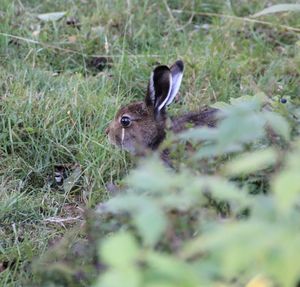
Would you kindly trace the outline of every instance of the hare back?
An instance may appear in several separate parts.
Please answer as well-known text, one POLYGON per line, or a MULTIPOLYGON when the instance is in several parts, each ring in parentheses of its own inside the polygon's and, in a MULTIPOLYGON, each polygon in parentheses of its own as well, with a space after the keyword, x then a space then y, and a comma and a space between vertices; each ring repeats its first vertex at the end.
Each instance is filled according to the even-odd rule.
POLYGON ((189 113, 185 114, 181 116, 177 117, 171 119, 172 123, 171 125, 171 129, 174 133, 178 133, 189 128, 198 126, 202 126, 215 127, 217 122, 217 112, 220 110, 213 108, 209 107, 205 107, 197 112, 189 113))

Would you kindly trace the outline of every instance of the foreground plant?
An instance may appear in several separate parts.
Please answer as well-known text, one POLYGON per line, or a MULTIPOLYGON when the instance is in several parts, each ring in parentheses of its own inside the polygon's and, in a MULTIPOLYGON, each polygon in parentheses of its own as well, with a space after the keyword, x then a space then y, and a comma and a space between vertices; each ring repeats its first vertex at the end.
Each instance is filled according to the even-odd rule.
POLYGON ((100 276, 96 286, 119 286, 121 281, 123 286, 220 286, 240 286, 256 281, 261 275, 262 286, 296 286, 300 273, 297 251, 300 247, 299 222, 299 203, 300 187, 298 181, 300 173, 300 137, 293 135, 290 141, 291 132, 287 121, 277 113, 262 109, 262 102, 259 97, 244 97, 222 107, 226 117, 216 129, 202 128, 191 130, 181 135, 180 139, 204 142, 192 157, 193 170, 187 165, 178 172, 165 168, 156 157, 143 162, 126 180, 128 187, 127 191, 98 206, 99 213, 122 214, 131 218, 130 223, 100 244, 99 255, 102 262, 108 267, 106 272, 100 276), (215 167, 208 175, 201 172, 204 159, 215 167), (222 165, 215 164, 221 159, 222 165))

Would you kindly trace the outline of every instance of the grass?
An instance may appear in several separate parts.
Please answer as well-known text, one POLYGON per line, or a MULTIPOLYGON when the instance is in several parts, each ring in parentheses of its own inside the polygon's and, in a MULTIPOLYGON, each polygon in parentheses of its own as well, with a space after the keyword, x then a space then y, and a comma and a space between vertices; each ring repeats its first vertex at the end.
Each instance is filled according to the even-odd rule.
POLYGON ((111 147, 105 137, 104 129, 120 106, 143 97, 151 69, 158 63, 170 63, 179 58, 185 61, 186 69, 179 101, 169 110, 172 115, 218 101, 227 101, 232 97, 263 92, 270 97, 295 97, 299 95, 299 76, 300 56, 299 32, 280 28, 279 24, 300 28, 299 14, 264 17, 271 25, 247 22, 240 19, 209 16, 200 13, 212 13, 243 16, 259 11, 268 3, 277 1, 232 1, 231 7, 226 1, 181 1, 177 0, 167 1, 96 1, 73 0, 68 1, 2 0, 0 10, 0 139, 1 143, 0 150, 0 286, 20 286, 34 282, 30 264, 67 232, 81 217, 82 209, 92 208, 98 203, 108 198, 106 183, 119 182, 133 165, 132 160, 124 153, 111 147), (67 15, 58 21, 42 22, 36 16, 41 13, 66 11, 67 15), (64 167, 69 183, 60 186, 55 183, 54 174, 58 166, 64 167), (69 17, 78 20, 79 26, 66 24, 69 17), (103 67, 96 67, 95 62, 96 55, 100 62, 104 60, 103 67), (74 221, 58 221, 71 218, 80 218, 74 221))

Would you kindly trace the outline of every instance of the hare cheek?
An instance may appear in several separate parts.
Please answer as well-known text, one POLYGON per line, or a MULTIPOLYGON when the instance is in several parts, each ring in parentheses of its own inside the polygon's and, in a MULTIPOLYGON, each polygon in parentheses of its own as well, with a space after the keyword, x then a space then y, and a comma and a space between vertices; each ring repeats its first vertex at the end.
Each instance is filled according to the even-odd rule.
POLYGON ((111 143, 116 146, 123 149, 124 147, 125 149, 124 145, 125 141, 125 130, 123 127, 122 129, 118 131, 119 132, 113 135, 110 135, 110 133, 108 137, 110 142, 111 143))
POLYGON ((114 134, 111 132, 109 132, 107 136, 108 138, 109 143, 115 146, 120 147, 121 147, 121 139, 119 135, 115 134, 114 134))
POLYGON ((116 143, 114 139, 111 135, 112 134, 108 134, 108 140, 110 144, 116 145, 116 143))

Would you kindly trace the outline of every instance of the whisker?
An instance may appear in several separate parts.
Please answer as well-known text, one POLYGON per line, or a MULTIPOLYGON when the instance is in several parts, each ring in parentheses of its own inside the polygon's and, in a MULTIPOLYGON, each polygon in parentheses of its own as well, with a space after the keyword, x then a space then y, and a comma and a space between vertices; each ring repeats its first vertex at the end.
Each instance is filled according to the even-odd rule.
POLYGON ((125 135, 125 130, 126 129, 122 128, 121 142, 122 149, 123 147, 123 143, 125 135))

